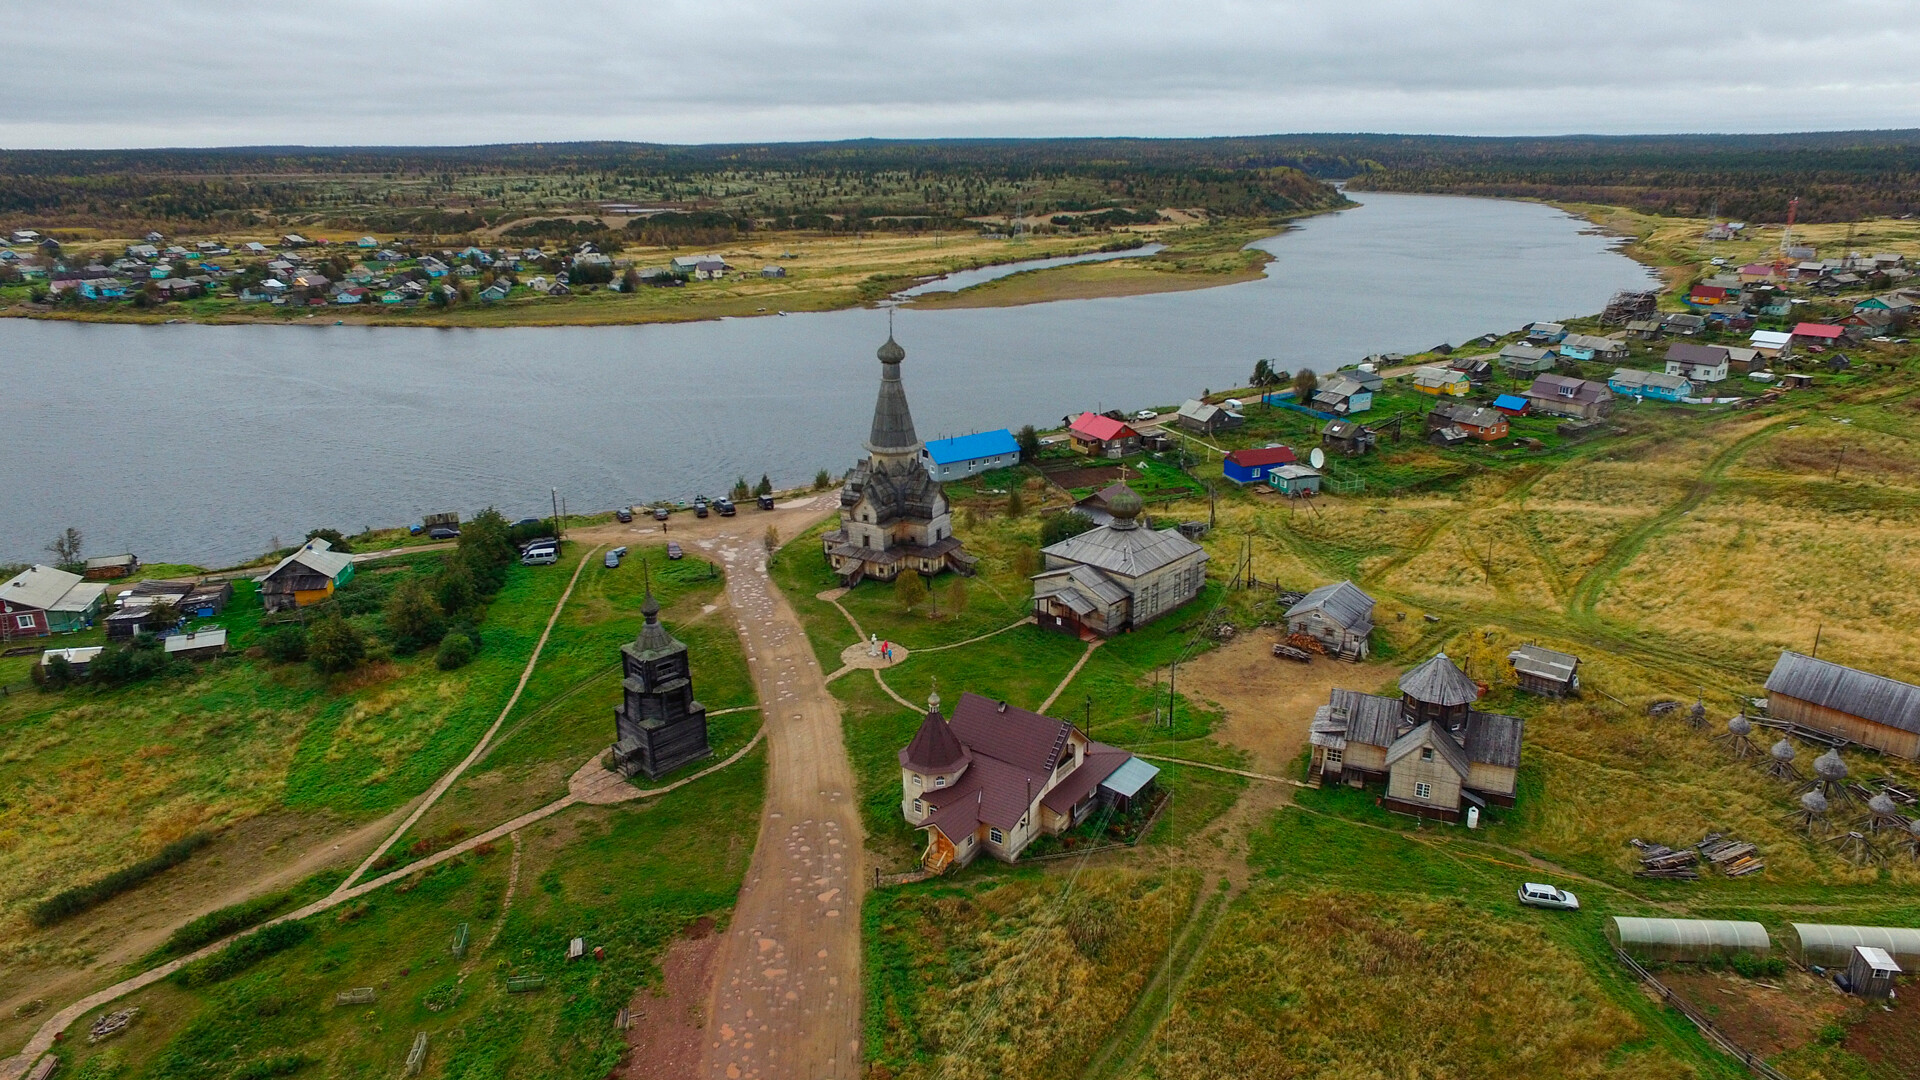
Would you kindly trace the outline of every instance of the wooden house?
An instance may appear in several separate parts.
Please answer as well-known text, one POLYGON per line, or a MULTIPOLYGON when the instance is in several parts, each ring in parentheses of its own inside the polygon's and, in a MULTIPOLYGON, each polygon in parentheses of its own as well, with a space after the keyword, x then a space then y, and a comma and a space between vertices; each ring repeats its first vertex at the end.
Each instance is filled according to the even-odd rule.
POLYGON ((1682 342, 1671 345, 1665 355, 1665 373, 1670 376, 1682 377, 1695 384, 1725 381, 1729 373, 1730 353, 1726 348, 1719 346, 1708 346, 1682 342))
POLYGON ((1461 428, 1468 437, 1481 441, 1493 441, 1505 437, 1509 432, 1508 414, 1497 409, 1464 402, 1440 401, 1427 417, 1426 426, 1429 434, 1451 426, 1461 428))
POLYGON ((1687 313, 1679 313, 1666 315, 1662 321, 1667 332, 1684 336, 1694 336, 1708 329, 1708 321, 1705 316, 1687 313))
POLYGON ((1179 409, 1175 418, 1176 425, 1189 432, 1210 435, 1243 423, 1243 418, 1218 405, 1207 403, 1198 399, 1188 399, 1179 409))
POLYGON ((1494 399, 1493 408, 1509 416, 1526 416, 1530 410, 1530 403, 1528 399, 1522 396, 1511 394, 1501 394, 1494 399))
POLYGON ((1360 456, 1373 450, 1377 442, 1377 433, 1371 428, 1349 420, 1335 420, 1328 423, 1322 432, 1321 443, 1326 450, 1346 456, 1360 456))
POLYGON ((1534 412, 1580 419, 1595 419, 1610 413, 1612 405, 1612 393, 1605 384, 1549 373, 1537 376, 1524 395, 1530 401, 1534 412))
POLYGON ((1043 836, 1056 835, 1084 822, 1102 807, 1117 807, 1150 797, 1158 769, 1127 751, 1094 741, 1073 724, 969 693, 955 705, 950 718, 942 716, 938 696, 930 696, 926 715, 909 744, 898 752, 901 781, 901 811, 909 826, 928 835, 921 866, 936 873, 967 864, 983 853, 1007 863, 1015 862, 1030 843, 1043 836))
POLYGON ((1640 340, 1655 340, 1661 338, 1664 334, 1664 327, 1657 318, 1642 318, 1628 321, 1625 325, 1625 329, 1629 337, 1640 340))
POLYGON ((1527 341, 1543 344, 1557 344, 1567 336, 1567 331, 1564 325, 1558 322, 1533 322, 1527 328, 1527 341))
POLYGON ((1307 593, 1285 613, 1288 635, 1304 634, 1320 642, 1331 655, 1354 661, 1364 660, 1369 653, 1375 601, 1359 589, 1349 580, 1322 586, 1307 593))
POLYGON ((1440 365, 1427 365, 1416 369, 1412 378, 1414 391, 1436 396, 1465 396, 1471 392, 1471 382, 1464 373, 1440 365))
POLYGON ((0 587, 0 641, 23 637, 41 637, 56 633, 78 632, 92 626, 102 607, 107 585, 83 581, 82 576, 49 566, 36 564, 22 571, 0 587))
POLYGON ((1312 408, 1336 415, 1349 415, 1367 411, 1371 408, 1373 392, 1365 387, 1363 383, 1344 374, 1337 374, 1329 377, 1314 394, 1310 403, 1312 408))
POLYGON ((1083 412, 1070 426, 1068 432, 1070 442, 1074 449, 1094 457, 1121 458, 1139 452, 1140 438, 1137 432, 1123 421, 1092 412, 1083 412))
POLYGON ((1798 345, 1815 345, 1830 346, 1840 343, 1844 335, 1844 328, 1836 325, 1802 322, 1797 324, 1791 333, 1793 342, 1798 345))
POLYGON ((1536 373, 1551 370, 1554 363, 1553 352, 1543 347, 1515 343, 1505 347, 1497 354, 1500 366, 1511 374, 1536 373))
POLYGON ((1677 402, 1693 394, 1693 384, 1686 378, 1661 372, 1650 372, 1637 369, 1619 368, 1609 377, 1607 387, 1615 393, 1639 399, 1644 398, 1672 402, 1677 402))
POLYGON ((1240 485, 1263 482, 1266 478, 1268 469, 1295 463, 1297 459, 1291 448, 1284 446, 1274 446, 1262 448, 1240 449, 1228 453, 1223 460, 1223 472, 1225 479, 1240 485))
POLYGON ((290 610, 330 599, 337 588, 352 579, 355 565, 348 554, 332 551, 330 542, 323 538, 313 538, 278 563, 272 570, 258 579, 264 608, 269 613, 290 610))
POLYGON ((1267 474, 1267 482, 1277 492, 1288 495, 1303 495, 1316 494, 1321 490, 1322 474, 1313 468, 1296 463, 1271 467, 1267 474))
POLYGON ((1557 351, 1561 357, 1577 360, 1612 360, 1623 359, 1629 354, 1625 339, 1618 337, 1578 334, 1570 334, 1558 344, 1557 351))
POLYGON ((1532 693, 1559 698, 1563 698, 1579 690, 1578 657, 1532 644, 1524 644, 1508 654, 1508 661, 1520 688, 1532 693))
POLYGON ((1144 502, 1123 483, 1106 500, 1107 523, 1042 549, 1043 570, 1032 577, 1032 611, 1039 626, 1075 635, 1096 634, 1103 637, 1143 626, 1192 600, 1205 584, 1206 550, 1175 529, 1154 530, 1143 520, 1144 502))
POLYGON ((1764 358, 1769 360, 1785 358, 1792 355, 1793 336, 1790 332, 1757 330, 1752 332, 1748 345, 1764 358))
POLYGON ((1765 683, 1770 716, 1909 760, 1920 759, 1920 687, 1786 650, 1782 653, 1765 683))
POLYGON ((1446 366, 1467 376, 1470 383, 1476 386, 1482 385, 1492 377, 1494 370, 1492 361, 1487 356, 1473 355, 1463 355, 1451 358, 1446 366))
POLYGON ((82 576, 88 580, 107 580, 127 577, 137 572, 141 566, 137 556, 129 554, 91 558, 86 560, 82 576))
POLYGON ((1473 707, 1485 690, 1442 653, 1400 676, 1398 698, 1334 688, 1328 704, 1317 709, 1310 730, 1310 778, 1315 782, 1340 782, 1356 787, 1385 782, 1383 805, 1393 811, 1457 822, 1470 807, 1514 806, 1524 723, 1515 717, 1482 712, 1473 707))

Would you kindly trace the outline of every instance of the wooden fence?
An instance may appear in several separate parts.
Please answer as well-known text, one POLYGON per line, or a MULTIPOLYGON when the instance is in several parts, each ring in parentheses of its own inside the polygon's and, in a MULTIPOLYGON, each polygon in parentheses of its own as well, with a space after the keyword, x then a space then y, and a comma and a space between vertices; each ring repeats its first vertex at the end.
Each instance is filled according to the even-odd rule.
POLYGON ((1616 946, 1613 950, 1623 963, 1658 994, 1662 1001, 1684 1015, 1713 1043, 1748 1067, 1756 1075, 1769 1080, 1793 1080, 1766 1063, 1762 1058, 1736 1043, 1687 1000, 1667 987, 1622 949, 1616 946))

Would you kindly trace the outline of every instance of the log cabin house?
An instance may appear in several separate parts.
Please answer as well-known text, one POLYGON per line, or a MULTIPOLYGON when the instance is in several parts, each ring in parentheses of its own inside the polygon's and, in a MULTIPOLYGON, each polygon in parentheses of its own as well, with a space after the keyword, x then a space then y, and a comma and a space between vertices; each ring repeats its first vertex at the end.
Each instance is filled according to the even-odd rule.
POLYGON ((331 598, 337 587, 346 584, 354 575, 354 565, 349 555, 333 551, 328 540, 317 537, 309 540, 258 580, 264 608, 268 614, 311 605, 331 598))
POLYGON ((1382 805, 1393 811, 1448 821, 1460 821, 1469 807, 1514 806, 1524 721, 1510 716, 1480 712, 1472 707, 1484 691, 1443 653, 1401 675, 1399 699, 1335 688, 1328 704, 1317 709, 1310 730, 1311 755, 1309 777, 1313 783, 1340 782, 1356 788, 1384 782, 1382 805))
POLYGON ((1320 642, 1331 655, 1354 661, 1364 660, 1369 652, 1369 640, 1373 625, 1372 617, 1375 601, 1347 580, 1322 586, 1307 593, 1284 613, 1288 634, 1304 634, 1320 642))

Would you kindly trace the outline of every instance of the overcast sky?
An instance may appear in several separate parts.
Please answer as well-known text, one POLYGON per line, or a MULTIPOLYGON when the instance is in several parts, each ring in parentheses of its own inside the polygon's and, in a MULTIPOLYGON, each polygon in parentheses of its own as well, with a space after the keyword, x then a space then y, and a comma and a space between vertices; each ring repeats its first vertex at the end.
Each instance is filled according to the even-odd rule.
POLYGON ((984 0, 926 3, 770 0, 460 3, 449 0, 251 4, 180 0, 85 3, 8 0, 1 49, 9 90, 0 101, 0 148, 54 148, 276 144, 447 144, 604 139, 690 143, 872 137, 1115 135, 1182 136, 1321 131, 1518 134, 1821 130, 1920 126, 1920 25, 1913 0, 1745 0, 1737 5, 1680 0, 1320 0, 1316 2, 984 0))

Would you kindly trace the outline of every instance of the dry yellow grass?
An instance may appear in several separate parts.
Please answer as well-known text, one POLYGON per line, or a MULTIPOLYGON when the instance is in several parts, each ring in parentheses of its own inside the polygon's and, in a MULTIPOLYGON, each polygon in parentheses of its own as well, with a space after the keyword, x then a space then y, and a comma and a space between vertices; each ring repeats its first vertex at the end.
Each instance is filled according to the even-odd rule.
POLYGON ((1461 1077, 1662 1078, 1693 1075, 1662 1047, 1638 1045, 1644 1029, 1606 998, 1579 960, 1529 925, 1488 917, 1463 901, 1439 902, 1332 891, 1300 894, 1257 888, 1232 908, 1149 1053, 1147 1070, 1163 1080, 1224 1077, 1419 1078, 1461 1077))

